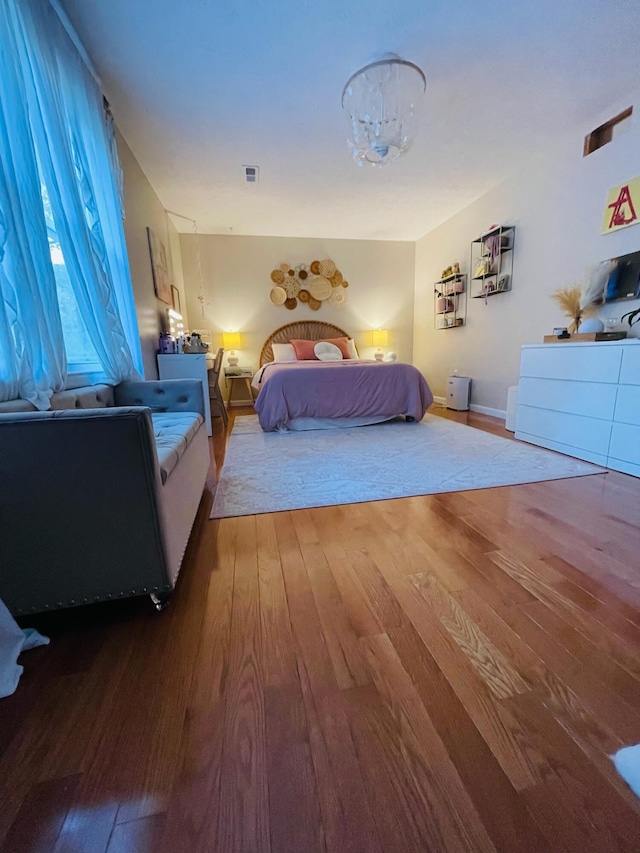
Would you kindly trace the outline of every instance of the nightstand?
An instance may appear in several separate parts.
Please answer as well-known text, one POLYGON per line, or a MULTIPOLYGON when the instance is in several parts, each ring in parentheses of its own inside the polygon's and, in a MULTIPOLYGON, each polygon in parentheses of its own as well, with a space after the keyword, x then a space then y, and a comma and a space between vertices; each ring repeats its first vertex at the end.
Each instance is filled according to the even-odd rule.
POLYGON ((230 387, 229 402, 229 406, 236 405, 253 405, 253 396, 251 383, 253 378, 254 372, 252 367, 248 366, 224 366, 224 373, 225 387, 230 387), (248 395, 247 399, 243 400, 233 400, 233 393, 234 385, 237 380, 245 384, 248 395))

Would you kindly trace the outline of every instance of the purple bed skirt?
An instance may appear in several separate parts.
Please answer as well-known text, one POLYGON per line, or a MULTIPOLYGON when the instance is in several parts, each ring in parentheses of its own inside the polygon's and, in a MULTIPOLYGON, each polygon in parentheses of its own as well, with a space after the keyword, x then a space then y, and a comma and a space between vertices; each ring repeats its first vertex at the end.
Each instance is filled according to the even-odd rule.
POLYGON ((433 396, 422 374, 411 364, 345 360, 337 362, 292 362, 265 364, 260 381, 260 388, 255 405, 263 431, 271 431, 287 426, 291 420, 298 418, 341 418, 378 417, 382 420, 402 415, 420 421, 433 401, 433 396))

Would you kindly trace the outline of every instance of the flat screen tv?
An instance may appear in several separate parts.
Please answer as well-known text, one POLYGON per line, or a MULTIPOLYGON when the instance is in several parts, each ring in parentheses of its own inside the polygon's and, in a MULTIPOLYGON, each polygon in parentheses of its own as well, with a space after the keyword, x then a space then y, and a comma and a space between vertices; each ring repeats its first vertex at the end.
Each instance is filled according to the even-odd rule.
POLYGON ((640 298, 640 251, 614 258, 616 264, 605 286, 604 301, 609 302, 617 300, 634 299, 640 298))

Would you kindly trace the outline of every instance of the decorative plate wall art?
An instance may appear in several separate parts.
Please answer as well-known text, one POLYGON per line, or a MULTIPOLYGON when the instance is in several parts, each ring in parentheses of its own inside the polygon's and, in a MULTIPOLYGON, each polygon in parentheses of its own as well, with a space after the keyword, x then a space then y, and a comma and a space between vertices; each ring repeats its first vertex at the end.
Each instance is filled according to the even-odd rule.
POLYGON ((337 308, 343 308, 347 301, 347 289, 349 284, 331 259, 321 260, 314 260, 309 264, 299 264, 295 267, 285 262, 271 272, 270 277, 271 281, 270 300, 274 305, 281 306, 292 311, 301 303, 305 304, 313 311, 317 311, 325 303, 337 308))

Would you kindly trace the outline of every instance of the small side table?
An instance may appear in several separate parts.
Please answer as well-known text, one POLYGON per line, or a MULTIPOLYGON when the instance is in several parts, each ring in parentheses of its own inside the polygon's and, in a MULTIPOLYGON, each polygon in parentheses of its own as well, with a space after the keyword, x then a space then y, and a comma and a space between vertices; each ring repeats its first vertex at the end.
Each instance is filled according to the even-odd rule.
POLYGON ((225 388, 230 386, 229 407, 235 403, 238 405, 253 405, 253 396, 251 383, 253 378, 254 372, 252 367, 248 366, 242 366, 234 367, 224 366, 224 372, 225 388), (232 401, 233 389, 236 381, 241 381, 245 386, 247 390, 248 396, 247 400, 232 401))

